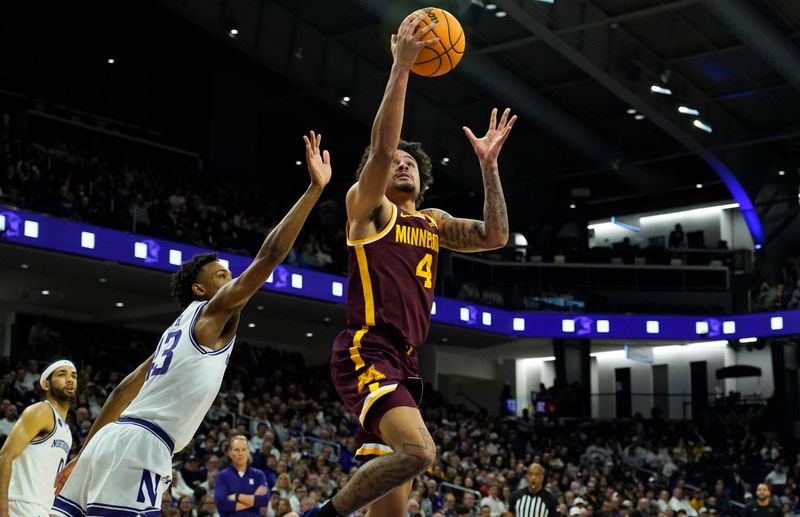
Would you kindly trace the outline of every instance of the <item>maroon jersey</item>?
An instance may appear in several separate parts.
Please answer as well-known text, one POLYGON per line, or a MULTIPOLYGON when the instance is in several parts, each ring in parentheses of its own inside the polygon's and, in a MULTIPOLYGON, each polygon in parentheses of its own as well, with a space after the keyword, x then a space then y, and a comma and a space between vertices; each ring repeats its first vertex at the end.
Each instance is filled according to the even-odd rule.
POLYGON ((439 235, 437 223, 430 216, 417 212, 409 213, 392 204, 392 211, 389 223, 378 233, 368 238, 354 241, 348 239, 348 273, 347 316, 349 325, 382 329, 401 335, 407 344, 417 347, 424 342, 429 331, 439 251, 439 235))

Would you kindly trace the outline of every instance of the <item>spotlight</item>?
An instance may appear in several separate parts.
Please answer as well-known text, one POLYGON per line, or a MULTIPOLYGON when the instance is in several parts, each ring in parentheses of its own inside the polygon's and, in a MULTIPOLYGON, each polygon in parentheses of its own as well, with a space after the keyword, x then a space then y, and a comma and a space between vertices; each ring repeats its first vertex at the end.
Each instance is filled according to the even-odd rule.
POLYGON ((626 110, 627 114, 634 115, 637 113, 637 110, 633 108, 630 108, 626 110))
POLYGON ((450 158, 445 156, 445 157, 442 158, 440 162, 441 164, 446 166, 447 165, 450 163, 450 158))
POLYGON ((234 39, 238 36, 239 32, 240 31, 236 28, 231 28, 228 33, 229 37, 234 38, 234 39))
POLYGON ((692 124, 697 128, 703 131, 710 133, 714 132, 713 131, 712 127, 710 125, 706 124, 699 119, 695 119, 692 124))
POLYGON ((664 95, 672 95, 672 91, 670 89, 666 88, 656 85, 651 85, 650 89, 652 93, 656 93, 664 95))
POLYGON ((507 16, 507 14, 505 11, 499 10, 495 12, 495 16, 499 18, 502 18, 507 16))
POLYGON ((784 176, 786 174, 784 170, 779 170, 778 173, 779 176, 784 176))
POLYGON ((115 59, 113 58, 109 58, 107 61, 108 64, 113 64, 115 63, 115 59))
POLYGON ((485 9, 492 11, 496 10, 497 9, 497 5, 493 3, 489 3, 485 4, 485 9))
POLYGON ((344 106, 349 106, 351 99, 349 96, 345 95, 340 98, 340 104, 344 106))
POLYGON ((694 186, 698 189, 702 189, 703 188, 703 184, 699 183, 698 183, 694 186))
POLYGON ((678 107, 678 111, 683 114, 694 116, 699 116, 700 112, 696 109, 681 105, 681 106, 678 107))
POLYGON ((637 114, 634 116, 635 120, 641 120, 645 119, 645 116, 641 114, 637 114))

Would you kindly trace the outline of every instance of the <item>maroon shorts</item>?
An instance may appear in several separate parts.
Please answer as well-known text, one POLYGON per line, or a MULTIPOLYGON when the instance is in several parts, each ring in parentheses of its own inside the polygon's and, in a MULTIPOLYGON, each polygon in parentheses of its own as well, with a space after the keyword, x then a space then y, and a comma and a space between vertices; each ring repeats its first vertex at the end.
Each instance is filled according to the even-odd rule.
POLYGON ((378 423, 385 413, 396 406, 418 407, 421 400, 423 383, 420 377, 416 350, 392 335, 374 328, 366 329, 351 328, 343 331, 335 338, 331 358, 331 375, 335 388, 347 408, 357 414, 361 426, 357 438, 359 448, 356 455, 360 460, 393 452, 381 439, 378 423))

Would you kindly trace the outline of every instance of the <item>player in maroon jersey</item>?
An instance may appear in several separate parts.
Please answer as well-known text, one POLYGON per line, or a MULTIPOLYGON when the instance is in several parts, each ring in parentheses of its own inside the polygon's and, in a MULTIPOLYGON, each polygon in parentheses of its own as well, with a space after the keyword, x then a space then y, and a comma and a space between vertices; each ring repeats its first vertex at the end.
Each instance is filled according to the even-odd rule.
POLYGON ((371 141, 346 200, 348 219, 347 240, 349 261, 347 307, 349 328, 337 335, 331 354, 331 376, 346 406, 360 416, 362 445, 357 455, 372 459, 360 468, 348 484, 322 508, 306 515, 330 516, 347 515, 370 503, 370 517, 398 517, 406 515, 406 502, 413 478, 434 462, 436 448, 417 407, 423 393, 415 349, 427 338, 436 275, 439 246, 460 251, 481 251, 503 247, 508 239, 508 220, 497 167, 498 154, 515 121, 507 108, 498 122, 496 109, 492 111, 488 133, 479 139, 467 127, 463 128, 480 162, 485 190, 484 221, 457 219, 438 209, 417 210, 425 189, 431 182, 431 161, 419 144, 401 141, 400 136, 409 71, 421 48, 430 42, 420 40, 426 29, 415 32, 421 17, 408 16, 392 38, 393 65, 382 102, 372 128, 371 141))

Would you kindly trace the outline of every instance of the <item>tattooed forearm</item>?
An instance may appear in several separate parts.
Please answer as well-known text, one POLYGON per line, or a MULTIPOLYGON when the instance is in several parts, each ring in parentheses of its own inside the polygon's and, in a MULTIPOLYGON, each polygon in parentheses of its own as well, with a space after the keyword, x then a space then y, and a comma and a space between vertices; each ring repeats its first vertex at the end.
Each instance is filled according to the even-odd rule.
POLYGON ((482 168, 485 194, 484 211, 484 228, 486 245, 491 248, 495 248, 504 246, 508 240, 509 232, 507 210, 499 175, 497 163, 491 164, 482 164, 482 168))
POLYGON ((419 432, 421 440, 416 443, 404 443, 395 448, 395 452, 369 461, 359 469, 346 486, 335 495, 332 502, 337 512, 342 515, 348 515, 374 501, 396 487, 420 474, 432 463, 435 456, 435 446, 426 428, 420 428, 419 432))
POLYGON ((509 232, 507 210, 498 171, 497 164, 483 166, 483 174, 485 195, 484 208, 484 221, 455 218, 443 211, 434 209, 423 210, 436 219, 438 224, 441 245, 451 250, 466 252, 473 252, 489 250, 499 248, 505 245, 508 239, 509 232))

